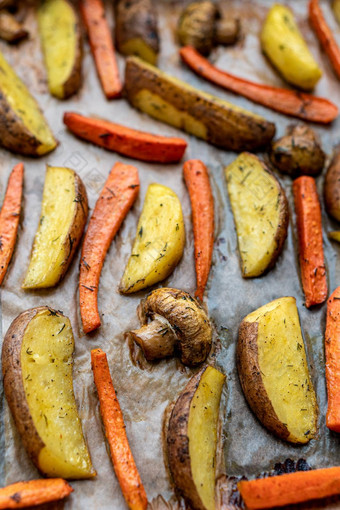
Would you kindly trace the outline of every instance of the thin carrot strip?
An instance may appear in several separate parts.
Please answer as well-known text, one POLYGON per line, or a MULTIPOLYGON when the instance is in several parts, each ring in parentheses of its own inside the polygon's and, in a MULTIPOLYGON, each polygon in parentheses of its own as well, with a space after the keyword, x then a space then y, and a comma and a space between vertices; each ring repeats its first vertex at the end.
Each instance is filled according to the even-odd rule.
POLYGON ((123 416, 113 385, 107 360, 106 354, 100 349, 93 349, 91 353, 92 368, 100 404, 100 410, 115 472, 121 488, 124 497, 128 505, 131 510, 145 510, 148 504, 146 493, 140 477, 128 442, 123 416))
POLYGON ((340 385, 340 286, 332 294, 328 300, 325 339, 326 371, 326 377, 328 400, 328 405, 326 417, 326 424, 329 429, 340 433, 340 395, 339 391, 340 385))
POLYGON ((118 67, 114 47, 110 30, 106 19, 104 5, 102 0, 81 0, 80 5, 80 10, 87 30, 92 53, 96 64, 97 72, 105 94, 108 99, 119 97, 121 95, 122 85, 120 80, 118 67))
POLYGON ((338 107, 327 99, 296 91, 269 86, 252 82, 238 77, 217 68, 195 50, 193 47, 188 46, 180 49, 180 55, 184 62, 197 74, 213 83, 233 92, 281 113, 313 122, 326 124, 331 122, 338 116, 338 107))
POLYGON ((275 508, 287 505, 300 503, 315 499, 320 499, 338 494, 340 493, 340 467, 329 468, 307 471, 300 471, 293 473, 247 481, 240 481, 237 486, 246 505, 247 509, 252 510, 275 508))
POLYGON ((324 259, 322 232, 321 210, 315 181, 312 177, 306 176, 301 176, 293 182, 293 190, 296 214, 297 227, 299 242, 299 257, 300 263, 302 284, 305 295, 305 303, 307 308, 320 303, 324 302, 327 296, 327 286, 326 273, 324 259))
POLYGON ((333 68, 339 79, 340 79, 340 49, 336 42, 331 30, 327 24, 319 4, 319 0, 310 0, 309 5, 309 18, 311 25, 315 32, 323 49, 329 58, 333 68))
POLYGON ((34 506, 62 499, 68 496, 74 490, 63 478, 56 478, 54 479, 41 479, 15 483, 0 489, 0 509, 25 508, 25 507, 34 506))
POLYGON ((193 226, 195 249, 195 259, 197 287, 195 294, 202 302, 205 288, 208 278, 210 270, 213 250, 214 234, 214 201, 209 179, 208 171, 205 165, 199 160, 189 160, 184 163, 183 170, 184 177, 191 201, 193 226))
POLYGON ((99 281, 102 268, 108 248, 137 197, 139 192, 139 179, 137 167, 120 163, 116 163, 112 169, 97 201, 83 242, 80 265, 79 291, 80 301, 80 309, 84 332, 88 333, 99 327, 101 323, 99 315, 97 302, 99 281))
POLYGON ((23 163, 18 163, 13 169, 10 175, 4 200, 0 214, 0 286, 6 274, 15 247, 20 216, 23 189, 24 167, 23 163))

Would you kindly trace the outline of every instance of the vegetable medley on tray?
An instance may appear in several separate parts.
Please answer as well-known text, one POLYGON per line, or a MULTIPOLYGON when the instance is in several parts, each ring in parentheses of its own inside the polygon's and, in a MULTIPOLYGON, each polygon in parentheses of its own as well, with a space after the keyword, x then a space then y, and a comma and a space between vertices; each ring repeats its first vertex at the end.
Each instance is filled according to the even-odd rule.
POLYGON ((33 1, 0 0, 0 144, 1 148, 0 273, 2 320, 0 406, 0 508, 131 509, 252 510, 270 508, 340 508, 340 225, 340 137, 338 113, 340 102, 340 1, 308 0, 299 2, 190 0, 157 3, 153 0, 43 0, 33 1))

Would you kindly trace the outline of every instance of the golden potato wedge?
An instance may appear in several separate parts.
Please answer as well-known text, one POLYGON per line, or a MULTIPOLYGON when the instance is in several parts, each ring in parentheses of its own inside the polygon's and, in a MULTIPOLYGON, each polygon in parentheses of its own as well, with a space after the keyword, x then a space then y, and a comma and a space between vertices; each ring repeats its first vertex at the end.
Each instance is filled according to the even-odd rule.
POLYGON ((328 168, 325 176, 324 185, 324 196, 325 206, 328 214, 336 220, 340 222, 340 146, 335 151, 334 155, 328 168))
POLYGON ((52 95, 60 99, 68 98, 78 90, 81 84, 82 48, 81 34, 78 16, 72 4, 67 0, 42 0, 38 9, 38 23, 41 41, 47 72, 49 89, 52 95))
POLYGON ((215 510, 215 481, 217 433, 220 400, 225 377, 222 373, 209 365, 193 376, 177 400, 170 417, 167 434, 167 453, 170 470, 177 489, 191 507, 196 510, 215 510))
POLYGON ((0 51, 0 138, 2 146, 14 152, 30 156, 41 156, 53 150, 58 145, 35 99, 33 98, 24 84, 5 59, 0 51))
POLYGON ((144 206, 138 224, 134 245, 119 287, 119 291, 124 294, 136 292, 163 280, 170 275, 182 257, 185 243, 185 230, 181 205, 177 195, 168 187, 158 184, 151 184, 148 188, 145 198, 144 206))
POLYGON ((161 121, 183 130, 219 147, 229 150, 254 150, 269 144, 275 133, 275 125, 264 118, 218 98, 192 87, 186 83, 165 73, 136 57, 129 57, 126 64, 125 79, 125 93, 128 100, 134 107, 161 121))
POLYGON ((60 312, 46 307, 39 307, 21 313, 12 323, 5 336, 2 351, 2 369, 5 395, 24 445, 36 467, 46 476, 76 479, 96 476, 89 454, 84 438, 80 419, 78 415, 74 394, 72 377, 74 341, 70 320, 60 312))
POLYGON ((253 411, 264 426, 281 439, 294 443, 306 443, 315 437, 317 432, 318 407, 312 381, 310 377, 295 298, 291 297, 285 297, 274 300, 246 316, 241 323, 239 330, 237 349, 237 364, 239 377, 243 391, 248 402, 253 411))
POLYGON ((80 177, 72 170, 67 168, 47 166, 40 219, 33 245, 30 263, 22 287, 26 289, 45 288, 54 286, 63 278, 72 260, 82 235, 86 223, 88 212, 88 203, 86 189, 80 177))
POLYGON ((283 5, 276 3, 270 9, 263 26, 260 37, 263 51, 278 70, 286 81, 296 86, 305 90, 312 90, 322 75, 321 70, 316 62, 300 32, 291 10, 283 5))
POLYGON ((288 202, 284 191, 279 182, 262 161, 254 155, 249 153, 242 153, 225 169, 228 191, 235 222, 242 268, 242 277, 247 278, 259 276, 272 267, 281 251, 287 235, 289 215, 288 202))

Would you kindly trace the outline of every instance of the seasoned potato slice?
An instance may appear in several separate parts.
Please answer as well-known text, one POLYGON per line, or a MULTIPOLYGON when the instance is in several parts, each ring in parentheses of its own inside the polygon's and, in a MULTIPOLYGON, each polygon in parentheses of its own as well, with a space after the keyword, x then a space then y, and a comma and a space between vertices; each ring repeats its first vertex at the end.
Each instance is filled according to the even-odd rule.
POLYGON ((284 297, 275 300, 256 310, 244 318, 240 326, 239 331, 237 350, 237 363, 240 382, 248 403, 263 425, 280 438, 295 443, 306 443, 316 436, 317 430, 318 408, 313 385, 309 373, 295 298, 291 297, 284 297))
POLYGON ((121 293, 132 293, 150 286, 164 279, 172 273, 182 256, 185 243, 185 230, 181 205, 177 195, 168 187, 158 184, 151 184, 148 188, 142 213, 138 223, 136 236, 132 251, 119 287, 121 293))
POLYGON ((74 171, 67 168, 47 166, 46 176, 43 194, 41 215, 37 232, 35 236, 29 267, 22 286, 25 289, 44 288, 56 285, 64 276, 71 262, 78 244, 80 240, 86 223, 88 212, 88 204, 86 190, 80 178, 74 171))
POLYGON ((69 478, 87 478, 95 476, 90 457, 83 435, 81 424, 77 411, 73 388, 72 377, 74 342, 70 320, 59 312, 46 307, 40 307, 23 312, 13 321, 4 339, 2 354, 2 365, 5 395, 24 445, 32 460, 40 471, 47 476, 69 478))
POLYGON ((259 276, 274 264, 281 251, 287 235, 289 213, 287 200, 283 189, 278 181, 259 158, 249 153, 241 153, 225 170, 229 196, 236 226, 238 243, 242 266, 242 274, 245 278, 259 276))

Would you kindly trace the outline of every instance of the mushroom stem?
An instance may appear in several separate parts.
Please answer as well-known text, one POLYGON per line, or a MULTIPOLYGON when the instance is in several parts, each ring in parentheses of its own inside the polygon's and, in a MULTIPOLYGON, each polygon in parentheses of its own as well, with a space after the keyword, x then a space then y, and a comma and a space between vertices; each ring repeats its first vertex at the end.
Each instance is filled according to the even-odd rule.
POLYGON ((143 326, 139 329, 131 331, 132 338, 141 348, 146 359, 150 361, 172 356, 174 353, 177 338, 168 322, 163 320, 155 319, 148 324, 143 326))

